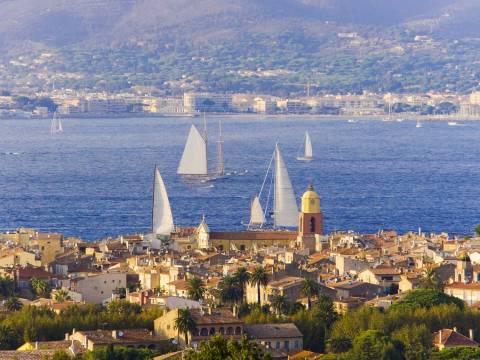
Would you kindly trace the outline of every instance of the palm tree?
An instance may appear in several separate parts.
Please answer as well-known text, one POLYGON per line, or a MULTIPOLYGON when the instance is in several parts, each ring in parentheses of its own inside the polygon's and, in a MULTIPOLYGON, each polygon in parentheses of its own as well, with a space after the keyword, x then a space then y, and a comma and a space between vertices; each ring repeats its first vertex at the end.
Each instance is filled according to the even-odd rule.
POLYGON ((226 303, 235 304, 242 300, 243 296, 243 290, 241 289, 239 284, 234 276, 226 275, 228 276, 223 277, 219 284, 220 295, 221 301, 226 303))
POLYGON ((191 313, 189 309, 185 309, 179 309, 178 312, 178 316, 175 320, 175 329, 177 329, 179 334, 183 333, 185 337, 185 340, 187 347, 189 343, 188 334, 188 333, 194 331, 196 327, 196 325, 191 313))
POLYGON ((49 294, 50 290, 50 285, 45 281, 41 279, 33 278, 30 280, 30 284, 31 288, 36 295, 40 297, 45 297, 49 294))
POLYGON ((255 268, 255 269, 250 276, 249 281, 249 283, 253 286, 257 286, 257 301, 260 306, 261 304, 261 298, 260 287, 263 286, 265 287, 268 283, 269 279, 266 271, 263 267, 259 266, 255 268))
POLYGON ((202 279, 198 277, 193 277, 192 279, 188 280, 187 289, 188 298, 198 301, 204 298, 205 289, 205 285, 202 279))
POLYGON ((21 309, 23 305, 19 300, 17 297, 12 297, 8 299, 5 304, 6 309, 13 312, 13 311, 17 311, 21 309))
POLYGON ((305 296, 307 297, 308 309, 311 309, 311 298, 316 295, 317 295, 319 291, 319 287, 318 285, 314 280, 310 279, 304 279, 302 283, 301 289, 301 293, 305 296))
POLYGON ((238 284, 238 285, 242 291, 242 301, 245 294, 245 287, 248 281, 250 276, 246 268, 244 267, 239 267, 233 276, 238 284))
POLYGON ((419 284, 421 288, 430 289, 441 291, 443 291, 443 285, 442 281, 439 277, 433 266, 427 266, 425 269, 423 276, 419 284))
POLYGON ((67 290, 63 289, 59 289, 54 295, 54 299, 59 303, 65 302, 67 300, 71 300, 71 299, 67 290))
POLYGON ((288 305, 288 301, 286 297, 283 295, 277 295, 272 298, 271 303, 272 308, 274 309, 277 316, 279 316, 285 313, 288 305))

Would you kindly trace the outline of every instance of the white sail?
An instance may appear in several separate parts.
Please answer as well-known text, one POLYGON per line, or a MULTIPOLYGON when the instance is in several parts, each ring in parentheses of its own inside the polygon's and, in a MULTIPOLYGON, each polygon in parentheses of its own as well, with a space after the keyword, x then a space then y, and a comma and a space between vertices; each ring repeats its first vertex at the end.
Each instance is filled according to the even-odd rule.
POLYGON ((62 124, 61 119, 58 118, 56 112, 55 112, 51 121, 51 128, 50 128, 52 136, 54 134, 62 133, 63 132, 63 128, 62 124))
POLYGON ((313 157, 313 153, 311 139, 309 134, 308 131, 306 131, 305 136, 305 158, 311 158, 313 157))
POLYGON ((158 167, 155 167, 154 179, 153 198, 152 221, 152 233, 156 235, 170 235, 174 228, 173 219, 172 213, 165 185, 159 171, 158 167))
POLYGON ((207 144, 205 138, 193 124, 190 129, 190 130, 184 150, 177 172, 180 175, 207 175, 208 171, 207 156, 207 144))
POLYGON ((289 175, 278 145, 275 147, 275 187, 274 210, 274 225, 277 227, 293 227, 297 225, 298 209, 292 184, 290 180, 289 175))
POLYGON ((250 225, 263 225, 265 222, 265 216, 258 196, 256 196, 253 201, 251 207, 251 212, 250 225))

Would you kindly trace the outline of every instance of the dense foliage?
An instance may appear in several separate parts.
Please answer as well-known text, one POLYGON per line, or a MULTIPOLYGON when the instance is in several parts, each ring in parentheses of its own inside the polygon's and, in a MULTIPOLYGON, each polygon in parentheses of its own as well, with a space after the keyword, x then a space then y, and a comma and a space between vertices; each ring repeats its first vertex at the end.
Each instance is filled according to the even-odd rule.
POLYGON ((392 310, 399 309, 409 309, 414 310, 418 308, 431 308, 429 307, 445 304, 450 304, 458 306, 461 309, 463 309, 465 305, 463 301, 457 298, 447 295, 442 292, 436 291, 432 289, 418 289, 409 292, 404 298, 397 302, 393 304, 391 308, 392 310))
POLYGON ((267 360, 271 359, 270 355, 264 354, 254 342, 249 340, 244 336, 239 342, 232 339, 228 340, 221 336, 217 335, 212 337, 207 341, 200 344, 197 351, 190 351, 185 357, 186 360, 242 360, 246 359, 253 360, 267 360))
POLYGON ((14 349, 27 341, 43 341, 64 339, 65 333, 71 333, 72 329, 83 330, 108 329, 139 328, 146 328, 153 329, 153 320, 162 315, 162 311, 157 308, 142 310, 140 306, 122 301, 114 301, 106 307, 95 305, 71 306, 57 314, 43 307, 26 306, 12 314, 8 315, 0 321, 0 349, 14 349))

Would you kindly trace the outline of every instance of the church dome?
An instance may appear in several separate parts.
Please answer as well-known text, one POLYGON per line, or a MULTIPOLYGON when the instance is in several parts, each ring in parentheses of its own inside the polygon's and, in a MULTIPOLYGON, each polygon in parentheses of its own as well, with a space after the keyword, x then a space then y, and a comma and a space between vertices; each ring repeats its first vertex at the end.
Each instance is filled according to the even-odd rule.
POLYGON ((302 213, 320 213, 320 197, 315 191, 312 185, 309 185, 307 191, 303 194, 302 199, 301 209, 302 213))

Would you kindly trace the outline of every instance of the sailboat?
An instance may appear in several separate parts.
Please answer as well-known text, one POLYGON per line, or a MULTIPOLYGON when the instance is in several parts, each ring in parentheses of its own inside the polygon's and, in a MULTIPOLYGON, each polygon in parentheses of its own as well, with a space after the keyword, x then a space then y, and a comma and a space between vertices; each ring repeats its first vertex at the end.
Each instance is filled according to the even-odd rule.
POLYGON ((304 140, 304 154, 303 156, 299 156, 298 155, 297 160, 302 161, 309 161, 313 160, 313 153, 311 139, 309 134, 307 130, 305 133, 304 140))
POLYGON ((392 118, 392 105, 390 101, 389 100, 388 107, 388 116, 387 118, 383 118, 382 121, 385 122, 389 122, 393 121, 392 118))
POLYGON ((272 174, 271 181, 271 185, 273 185, 273 224, 274 228, 295 227, 297 224, 298 209, 293 188, 279 145, 277 144, 271 159, 259 194, 252 200, 249 228, 262 228, 267 221, 265 213, 268 213, 268 206, 270 201, 271 187, 268 192, 266 202, 265 212, 264 212, 260 202, 261 196, 270 173, 272 174), (272 162, 274 166, 272 167, 272 162))
POLYGON ((251 214, 249 226, 255 226, 262 227, 263 225, 266 221, 264 212, 260 202, 259 196, 255 196, 255 197, 252 202, 251 207, 251 214))
POLYGON ((423 127, 422 123, 418 120, 417 119, 416 128, 422 128, 423 127))
POLYGON ((188 179, 199 180, 212 180, 224 176, 224 167, 223 144, 224 144, 221 123, 219 121, 219 138, 217 141, 217 166, 215 172, 208 172, 208 138, 206 122, 205 119, 203 135, 193 123, 190 129, 182 156, 176 173, 188 179))
POLYGON ((160 173, 158 166, 155 166, 153 187, 152 210, 152 248, 159 249, 161 245, 161 239, 164 238, 169 237, 174 229, 173 217, 167 192, 165 185, 160 173))
POLYGON ((63 133, 63 127, 61 119, 59 118, 58 117, 56 112, 54 112, 53 117, 51 121, 50 131, 52 135, 57 134, 63 133))

